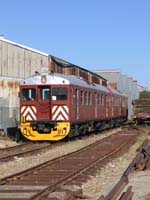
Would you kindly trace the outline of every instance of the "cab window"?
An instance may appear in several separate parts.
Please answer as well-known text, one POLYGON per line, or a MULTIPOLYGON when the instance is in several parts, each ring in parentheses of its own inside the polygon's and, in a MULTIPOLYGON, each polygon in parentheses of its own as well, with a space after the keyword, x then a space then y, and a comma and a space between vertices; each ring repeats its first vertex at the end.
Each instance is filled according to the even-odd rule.
POLYGON ((67 100, 68 92, 67 88, 55 87, 57 88, 53 88, 52 91, 52 100, 67 100))
POLYGON ((43 100, 50 100, 50 88, 48 87, 41 87, 40 90, 40 99, 43 100))
POLYGON ((22 101, 32 101, 36 100, 36 92, 35 88, 23 88, 22 91, 22 101))

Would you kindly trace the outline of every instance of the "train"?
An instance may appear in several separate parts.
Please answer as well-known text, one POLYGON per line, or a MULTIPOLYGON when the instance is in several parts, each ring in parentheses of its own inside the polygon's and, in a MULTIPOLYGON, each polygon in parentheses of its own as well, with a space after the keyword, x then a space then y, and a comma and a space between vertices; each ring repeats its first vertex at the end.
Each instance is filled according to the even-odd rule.
POLYGON ((114 127, 118 126, 127 120, 128 116, 128 96, 112 88, 98 84, 90 83, 82 78, 75 75, 69 75, 47 72, 37 73, 20 81, 20 91, 19 95, 20 99, 20 120, 17 137, 23 136, 25 138, 31 141, 58 141, 66 138, 70 138, 82 135, 96 131, 100 131, 110 127, 114 127))

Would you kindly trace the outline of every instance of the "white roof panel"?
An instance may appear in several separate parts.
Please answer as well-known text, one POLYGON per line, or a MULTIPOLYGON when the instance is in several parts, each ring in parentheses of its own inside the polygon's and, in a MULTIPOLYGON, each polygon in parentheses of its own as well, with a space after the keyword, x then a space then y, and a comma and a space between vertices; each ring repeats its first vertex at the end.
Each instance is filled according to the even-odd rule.
POLYGON ((100 85, 94 84, 89 84, 86 82, 81 78, 77 77, 73 75, 68 75, 53 73, 41 73, 32 76, 25 79, 20 82, 21 85, 45 85, 45 83, 42 83, 41 80, 42 76, 44 77, 45 75, 46 79, 46 84, 54 85, 58 84, 61 85, 67 85, 71 84, 72 85, 76 85, 81 87, 85 87, 87 88, 101 90, 101 91, 109 93, 109 90, 105 87, 100 85))

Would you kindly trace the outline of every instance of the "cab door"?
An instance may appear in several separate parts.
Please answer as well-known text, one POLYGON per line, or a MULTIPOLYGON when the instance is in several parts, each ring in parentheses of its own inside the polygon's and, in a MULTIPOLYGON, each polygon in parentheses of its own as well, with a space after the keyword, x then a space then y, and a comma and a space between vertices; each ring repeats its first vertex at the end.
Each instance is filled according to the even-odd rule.
POLYGON ((37 102, 38 105, 37 106, 38 120, 50 120, 51 118, 51 90, 50 86, 39 86, 38 89, 38 102, 37 100, 38 104, 37 102))

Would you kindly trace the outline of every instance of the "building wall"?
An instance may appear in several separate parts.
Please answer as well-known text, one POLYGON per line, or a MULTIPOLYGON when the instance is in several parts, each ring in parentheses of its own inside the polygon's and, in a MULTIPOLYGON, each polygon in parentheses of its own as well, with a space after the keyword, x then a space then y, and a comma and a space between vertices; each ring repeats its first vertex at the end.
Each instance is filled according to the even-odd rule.
POLYGON ((4 77, 0 77, 0 133, 2 134, 7 133, 7 128, 12 127, 16 127, 19 120, 19 99, 18 95, 19 89, 19 79, 4 77))
POLYGON ((117 85, 117 89, 122 92, 126 94, 128 97, 128 111, 129 119, 132 116, 133 112, 132 100, 135 99, 137 99, 139 95, 138 94, 138 86, 137 81, 134 80, 126 75, 120 74, 122 73, 118 70, 110 70, 106 71, 100 70, 96 70, 95 73, 97 73, 102 76, 108 80, 108 83, 114 83, 112 84, 117 85))
POLYGON ((48 55, 47 55, 43 53, 43 54, 37 51, 35 51, 29 48, 26 48, 20 45, 16 45, 12 43, 10 43, 6 40, 0 40, 0 76, 5 76, 14 77, 23 78, 30 75, 34 74, 35 71, 39 71, 40 72, 42 67, 43 69, 45 66, 48 70, 48 55))

